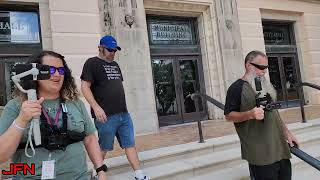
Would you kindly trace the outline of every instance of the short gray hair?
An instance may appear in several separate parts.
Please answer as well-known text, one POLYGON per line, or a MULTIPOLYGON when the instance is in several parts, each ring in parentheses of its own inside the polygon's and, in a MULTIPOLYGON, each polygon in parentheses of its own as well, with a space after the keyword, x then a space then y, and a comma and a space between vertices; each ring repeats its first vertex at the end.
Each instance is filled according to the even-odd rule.
POLYGON ((246 55, 245 60, 245 64, 248 63, 252 62, 257 56, 261 56, 267 58, 266 54, 263 53, 263 52, 256 50, 250 52, 246 55))

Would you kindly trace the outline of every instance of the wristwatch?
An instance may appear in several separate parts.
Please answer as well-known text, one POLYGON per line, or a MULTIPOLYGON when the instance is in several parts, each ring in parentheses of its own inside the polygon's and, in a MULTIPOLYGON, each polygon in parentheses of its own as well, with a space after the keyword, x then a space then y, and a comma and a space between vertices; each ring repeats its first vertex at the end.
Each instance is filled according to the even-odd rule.
POLYGON ((103 165, 96 169, 96 172, 97 174, 101 171, 107 172, 108 169, 106 165, 104 163, 103 165))

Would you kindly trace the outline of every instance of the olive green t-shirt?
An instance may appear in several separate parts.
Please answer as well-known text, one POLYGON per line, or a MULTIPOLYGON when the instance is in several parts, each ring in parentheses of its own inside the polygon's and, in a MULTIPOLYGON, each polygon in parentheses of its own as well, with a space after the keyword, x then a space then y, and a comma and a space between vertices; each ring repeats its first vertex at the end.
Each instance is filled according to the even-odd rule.
MULTIPOLYGON (((241 147, 242 158, 247 160, 250 164, 255 165, 268 165, 283 159, 290 159, 291 157, 290 150, 284 134, 279 114, 277 110, 270 111, 265 111, 264 122, 253 119, 238 123, 234 123, 237 132, 240 139, 241 147)), ((253 109, 256 105, 255 97, 256 93, 255 92, 250 85, 250 84, 243 80, 239 79, 229 87, 227 94, 225 108, 225 115, 233 111, 240 112, 244 112, 253 109)))
MULTIPOLYGON (((65 151, 60 150, 56 150, 51 152, 51 160, 55 160, 55 169, 56 179, 87 179, 88 176, 87 172, 88 170, 87 166, 86 153, 84 147, 83 141, 82 141, 68 145, 65 151)), ((94 133, 96 129, 90 118, 82 101, 80 100, 73 101, 68 101, 65 103, 67 107, 68 113, 67 112, 68 120, 68 130, 80 132, 84 131, 86 135, 94 133)), ((43 148, 36 148, 35 156, 30 158, 25 156, 24 149, 18 149, 12 158, 13 162, 29 163, 35 163, 36 175, 34 176, 28 175, 22 178, 25 179, 40 179, 41 177, 42 162, 49 159, 49 151, 43 148)), ((18 115, 20 111, 20 107, 21 103, 19 98, 15 98, 7 103, 2 113, 0 120, 0 135, 4 133, 11 125, 14 120, 18 115)), ((42 105, 48 110, 48 114, 51 120, 54 120, 54 118, 59 106, 59 99, 54 100, 45 100, 42 105)), ((27 138, 28 128, 24 132, 21 142, 26 142, 27 138)), ((60 128, 62 125, 62 113, 60 113, 58 124, 60 128)), ((31 150, 29 147, 29 154, 31 154, 31 150)), ((30 122, 28 126, 29 128, 30 122)))

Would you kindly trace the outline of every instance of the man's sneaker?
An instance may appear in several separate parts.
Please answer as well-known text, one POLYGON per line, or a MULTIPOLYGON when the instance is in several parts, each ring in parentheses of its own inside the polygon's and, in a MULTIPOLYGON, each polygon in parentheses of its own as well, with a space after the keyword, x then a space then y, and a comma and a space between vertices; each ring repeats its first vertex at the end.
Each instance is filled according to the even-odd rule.
POLYGON ((149 180, 145 175, 143 179, 135 177, 135 180, 149 180))

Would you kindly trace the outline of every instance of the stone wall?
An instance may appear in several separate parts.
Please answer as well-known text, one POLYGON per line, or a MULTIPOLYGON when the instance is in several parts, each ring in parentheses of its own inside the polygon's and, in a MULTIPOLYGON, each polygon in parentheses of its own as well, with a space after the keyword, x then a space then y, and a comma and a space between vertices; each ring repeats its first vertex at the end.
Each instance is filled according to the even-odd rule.
MULTIPOLYGON (((262 24, 262 19, 282 20, 293 21, 299 61, 302 80, 303 81, 320 84, 320 75, 319 71, 320 67, 320 20, 319 22, 320 14, 320 3, 315 1, 305 2, 307 1, 300 1, 282 0, 284 1, 270 0, 266 1, 262 0, 238 0, 238 7, 240 28, 243 51, 243 56, 251 50, 255 49, 265 51, 262 24)), ((307 101, 311 104, 320 104, 320 92, 309 88, 304 88, 304 93, 307 101)))

